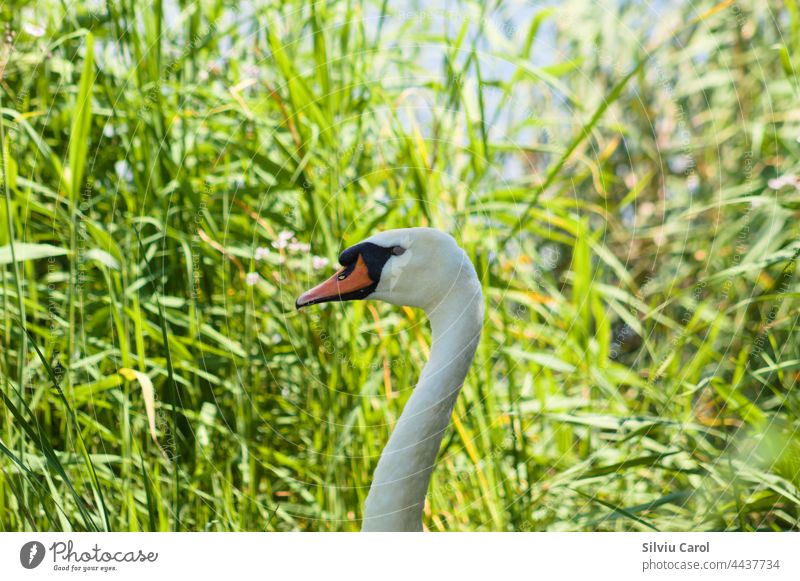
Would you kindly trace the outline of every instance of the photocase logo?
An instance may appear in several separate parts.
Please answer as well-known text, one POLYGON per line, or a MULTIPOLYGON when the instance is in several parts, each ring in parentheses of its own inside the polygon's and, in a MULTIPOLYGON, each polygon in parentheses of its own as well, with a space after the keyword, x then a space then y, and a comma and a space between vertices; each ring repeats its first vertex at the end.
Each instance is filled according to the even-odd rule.
POLYGON ((23 567, 27 569, 33 569, 40 565, 45 556, 45 548, 43 544, 37 541, 32 541, 24 544, 20 551, 20 561, 23 567))

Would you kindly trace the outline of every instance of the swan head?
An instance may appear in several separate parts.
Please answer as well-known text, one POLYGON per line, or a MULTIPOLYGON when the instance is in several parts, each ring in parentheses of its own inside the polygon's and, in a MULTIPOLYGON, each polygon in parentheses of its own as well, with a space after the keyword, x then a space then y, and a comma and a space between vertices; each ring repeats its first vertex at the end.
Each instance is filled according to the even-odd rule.
POLYGON ((407 228, 380 232, 344 250, 339 257, 342 268, 326 281, 302 294, 296 301, 296 308, 325 302, 370 299, 380 300, 401 306, 419 307, 427 311, 467 286, 474 290, 474 285, 479 284, 471 261, 451 236, 433 228, 407 228))

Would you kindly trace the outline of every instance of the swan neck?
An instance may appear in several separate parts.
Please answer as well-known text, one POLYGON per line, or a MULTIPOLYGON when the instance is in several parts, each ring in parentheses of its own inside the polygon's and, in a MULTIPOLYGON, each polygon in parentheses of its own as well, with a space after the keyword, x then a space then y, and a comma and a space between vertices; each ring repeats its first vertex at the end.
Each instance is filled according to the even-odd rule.
POLYGON ((459 290, 449 293, 447 299, 425 310, 432 326, 432 341, 430 357, 380 458, 366 502, 362 531, 422 531, 422 513, 430 479, 444 433, 449 424, 454 406, 473 358, 480 337, 483 315, 483 302, 479 282, 473 273, 474 280, 458 286, 459 290))

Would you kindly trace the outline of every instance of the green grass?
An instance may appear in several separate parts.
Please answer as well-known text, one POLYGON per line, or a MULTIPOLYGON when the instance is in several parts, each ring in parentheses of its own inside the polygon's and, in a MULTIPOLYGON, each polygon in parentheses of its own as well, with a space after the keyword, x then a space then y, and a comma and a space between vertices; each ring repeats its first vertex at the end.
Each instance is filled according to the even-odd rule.
POLYGON ((340 250, 378 230, 427 224, 452 232, 473 259, 485 288, 487 324, 433 477, 423 523, 430 530, 800 530, 800 285, 795 271, 800 250, 800 81, 800 6, 794 1, 664 3, 657 18, 639 3, 572 0, 547 10, 504 3, 459 2, 447 9, 355 0, 308 3, 155 2, 145 7, 117 0, 89 5, 48 1, 2 5, 6 39, 0 54, 3 182, 0 224, 0 530, 356 530, 372 471, 427 356, 430 338, 422 312, 375 303, 331 304, 296 313, 293 299, 328 273, 340 250))

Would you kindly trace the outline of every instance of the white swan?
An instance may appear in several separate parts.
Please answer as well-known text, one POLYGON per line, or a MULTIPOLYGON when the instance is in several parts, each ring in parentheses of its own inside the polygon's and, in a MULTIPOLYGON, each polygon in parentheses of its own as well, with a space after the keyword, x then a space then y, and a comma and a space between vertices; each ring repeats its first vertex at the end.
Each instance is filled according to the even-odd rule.
POLYGON ((342 252, 339 258, 343 268, 326 281, 300 296, 295 303, 297 308, 322 302, 367 299, 382 300, 396 305, 418 307, 425 311, 432 325, 432 345, 429 359, 379 460, 364 508, 362 531, 421 531, 424 502, 441 441, 479 340, 483 321, 483 301, 480 282, 467 255, 450 236, 432 228, 410 228, 381 232, 342 252))

